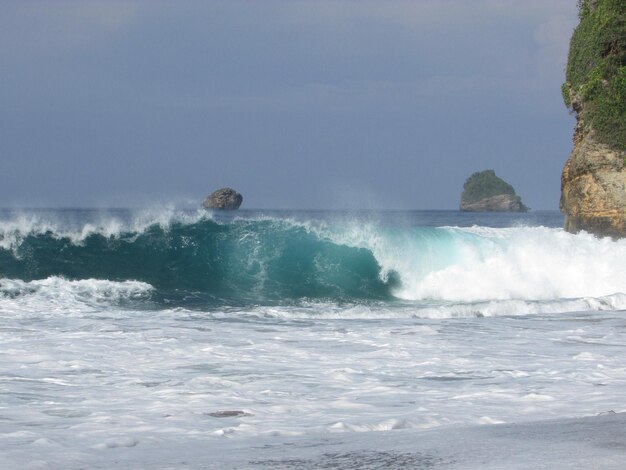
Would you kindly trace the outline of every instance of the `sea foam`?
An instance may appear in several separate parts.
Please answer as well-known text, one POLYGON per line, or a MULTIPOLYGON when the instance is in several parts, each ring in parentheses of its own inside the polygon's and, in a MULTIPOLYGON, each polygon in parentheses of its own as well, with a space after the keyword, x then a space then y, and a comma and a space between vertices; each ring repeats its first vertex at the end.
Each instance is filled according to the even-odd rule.
POLYGON ((382 229, 378 227, 352 225, 343 232, 326 234, 338 243, 370 249, 381 267, 381 277, 396 272, 402 285, 392 290, 396 297, 407 300, 441 300, 461 302, 472 302, 492 300, 549 300, 607 296, 626 292, 626 240, 599 239, 587 233, 571 234, 559 229, 540 227, 494 228, 476 227, 420 227, 397 229, 382 229))

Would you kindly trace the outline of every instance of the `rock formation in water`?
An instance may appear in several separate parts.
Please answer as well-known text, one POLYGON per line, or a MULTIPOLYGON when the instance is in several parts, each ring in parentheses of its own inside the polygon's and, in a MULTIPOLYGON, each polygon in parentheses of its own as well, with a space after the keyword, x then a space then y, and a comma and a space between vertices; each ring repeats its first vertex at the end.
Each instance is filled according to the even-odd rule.
POLYGON ((231 210, 238 210, 243 200, 243 196, 232 188, 222 188, 213 192, 213 193, 206 197, 202 204, 204 208, 208 209, 231 210))
POLYGON ((626 0, 580 0, 579 5, 580 23, 574 32, 571 40, 563 94, 566 105, 576 113, 576 124, 573 141, 574 147, 562 173, 560 207, 565 216, 565 229, 572 232, 583 230, 602 236, 626 237, 626 0))
POLYGON ((465 182, 460 204, 460 210, 465 211, 482 212, 486 211, 493 212, 526 212, 528 209, 521 201, 520 197, 516 195, 514 188, 500 178, 496 176, 494 170, 485 170, 485 171, 473 173, 465 182))

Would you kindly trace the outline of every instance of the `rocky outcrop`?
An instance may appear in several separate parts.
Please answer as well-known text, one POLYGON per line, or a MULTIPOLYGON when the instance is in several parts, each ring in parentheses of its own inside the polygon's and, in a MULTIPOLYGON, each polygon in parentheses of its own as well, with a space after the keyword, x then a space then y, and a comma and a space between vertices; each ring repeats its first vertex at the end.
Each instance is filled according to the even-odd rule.
POLYGON ((213 192, 213 193, 206 197, 202 204, 204 208, 208 209, 229 210, 235 210, 239 208, 243 200, 243 196, 232 188, 222 188, 213 192))
POLYGON ((527 208, 521 201, 520 196, 505 194, 501 194, 499 195, 483 198, 475 202, 469 202, 461 201, 460 208, 461 211, 477 212, 526 212, 527 208))
POLYGON ((560 207, 565 216, 565 229, 571 232, 585 231, 601 236, 626 237, 626 3, 621 0, 580 0, 580 22, 571 39, 565 83, 562 90, 565 103, 576 115, 576 127, 574 132, 573 149, 562 173, 560 207))
POLYGON ((574 139, 574 148, 562 172, 560 209, 565 214, 565 230, 572 232, 585 231, 601 236, 626 237, 626 153, 596 140, 592 131, 585 129, 585 125, 579 120, 574 139))
POLYGON ((465 182, 460 204, 460 211, 485 212, 525 212, 529 209, 522 202, 520 197, 516 195, 514 188, 496 175, 494 170, 485 170, 485 171, 473 173, 465 182))

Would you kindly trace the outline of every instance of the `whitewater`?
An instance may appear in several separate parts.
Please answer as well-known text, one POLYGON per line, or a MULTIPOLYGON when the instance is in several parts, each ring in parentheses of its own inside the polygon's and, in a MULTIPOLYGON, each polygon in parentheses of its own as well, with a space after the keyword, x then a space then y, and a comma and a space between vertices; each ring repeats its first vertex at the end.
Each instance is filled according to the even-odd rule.
MULTIPOLYGON (((563 232, 560 213, 472 214, 449 211, 240 211, 59 209, 55 210, 0 210, 0 468, 423 468, 488 468, 471 443, 481 435, 487 449, 498 429, 513 429, 508 448, 522 445, 532 423, 566 423, 573 419, 602 419, 607 430, 626 408, 626 241, 563 232)), ((626 460, 624 449, 616 445, 612 450, 604 468, 619 468, 626 460)), ((517 467, 509 462, 492 468, 541 468, 521 451, 517 467)), ((553 445, 549 447, 570 456, 580 446, 553 445)), ((540 428, 551 437, 569 425, 540 428)))

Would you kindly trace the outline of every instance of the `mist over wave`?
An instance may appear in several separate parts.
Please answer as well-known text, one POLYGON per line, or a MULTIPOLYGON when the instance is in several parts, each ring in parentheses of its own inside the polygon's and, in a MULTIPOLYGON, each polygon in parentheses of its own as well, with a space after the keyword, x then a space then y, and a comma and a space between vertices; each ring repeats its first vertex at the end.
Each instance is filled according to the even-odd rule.
MULTIPOLYGON (((131 281, 141 286, 139 298, 170 306, 245 305, 290 305, 311 301, 331 305, 338 302, 355 306, 343 308, 342 315, 363 314, 373 301, 379 314, 389 305, 397 315, 440 316, 492 315, 496 312, 526 313, 596 308, 626 309, 626 240, 599 239, 586 234, 571 235, 558 228, 522 227, 505 228, 395 225, 347 218, 332 220, 300 220, 271 217, 231 217, 223 220, 205 212, 189 213, 170 211, 79 222, 64 220, 57 214, 47 218, 22 215, 0 222, 0 290, 6 298, 12 289, 27 294, 30 289, 59 289, 67 281, 74 293, 78 282, 109 282, 125 291, 131 281)), ((332 317, 332 308, 324 310, 332 317)))

